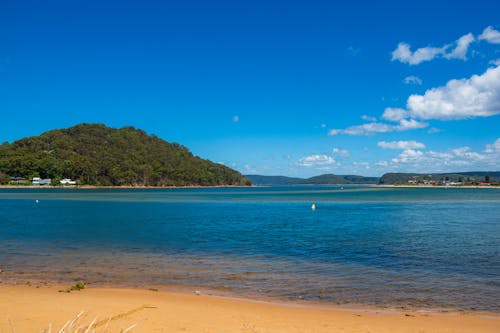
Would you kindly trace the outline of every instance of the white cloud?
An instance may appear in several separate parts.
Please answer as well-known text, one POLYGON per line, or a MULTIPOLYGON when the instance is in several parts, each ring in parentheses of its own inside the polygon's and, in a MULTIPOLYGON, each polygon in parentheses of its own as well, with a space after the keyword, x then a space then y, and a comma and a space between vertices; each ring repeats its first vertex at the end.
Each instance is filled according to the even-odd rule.
POLYGON ((349 151, 344 149, 337 148, 333 148, 332 150, 332 154, 346 157, 350 155, 349 151))
POLYGON ((473 75, 470 79, 450 80, 445 86, 429 89, 422 95, 411 95, 407 101, 407 109, 410 116, 419 119, 433 119, 448 120, 492 116, 500 113, 500 65, 489 69, 481 75, 473 75))
POLYGON ((238 121, 239 123, 239 116, 238 115, 234 115, 232 118, 233 122, 237 123, 238 121))
POLYGON ((484 29, 482 33, 478 38, 480 40, 484 40, 490 43, 495 44, 500 44, 500 31, 495 30, 492 26, 488 26, 488 27, 484 29))
POLYGON ((432 134, 442 132, 442 130, 434 127, 430 128, 427 132, 427 133, 432 134))
POLYGON ((430 156, 430 157, 443 160, 448 160, 452 159, 454 155, 449 153, 441 152, 430 151, 426 153, 430 156))
POLYGON ((382 115, 383 119, 396 122, 408 117, 408 113, 406 110, 399 108, 391 108, 389 107, 385 109, 383 114, 382 115))
POLYGON ((302 158, 296 163, 300 166, 306 167, 321 166, 330 165, 335 163, 335 160, 329 156, 324 154, 314 154, 316 155, 312 155, 305 157, 302 158))
POLYGON ((401 150, 416 149, 424 149, 425 145, 422 143, 412 140, 410 141, 393 141, 389 142, 383 141, 378 142, 378 146, 384 149, 397 149, 401 150))
POLYGON ((500 59, 494 59, 496 60, 492 60, 488 63, 491 65, 500 66, 500 59))
POLYGON ((355 135, 372 135, 376 133, 382 133, 389 132, 393 130, 393 126, 386 124, 374 122, 355 126, 351 126, 345 129, 333 129, 329 131, 328 135, 332 136, 340 134, 355 135))
POLYGON ((360 125, 352 126, 348 127, 344 129, 333 129, 328 132, 328 136, 333 136, 342 134, 349 135, 362 135, 366 136, 373 135, 379 133, 384 133, 398 131, 404 131, 413 129, 417 129, 427 127, 429 124, 412 119, 403 119, 399 121, 399 125, 393 125, 377 122, 368 123, 360 125))
POLYGON ((381 122, 374 122, 348 127, 344 129, 333 129, 328 132, 330 136, 342 134, 351 135, 367 135, 424 128, 428 126, 428 123, 421 121, 434 119, 443 120, 452 120, 491 116, 500 114, 500 65, 488 69, 482 74, 473 76, 467 79, 452 79, 444 86, 429 89, 422 95, 415 94, 410 96, 407 101, 406 109, 387 107, 382 115, 383 119, 394 122, 399 122, 398 126, 381 122))
MULTIPOLYGON (((471 32, 462 36, 453 43, 446 44, 440 47, 433 47, 429 46, 420 48, 412 52, 409 44, 402 42, 399 43, 397 47, 392 53, 392 61, 398 61, 412 65, 417 65, 423 62, 432 60, 439 57, 442 57, 446 59, 458 59, 467 60, 466 55, 471 44, 475 41, 475 37, 471 32)), ((489 35, 494 35, 489 30, 489 35)))
POLYGON ((490 154, 495 153, 500 153, 500 138, 499 138, 492 144, 490 144, 486 145, 485 152, 486 153, 490 154))
POLYGON ((378 166, 386 167, 390 164, 386 161, 378 161, 380 162, 376 162, 375 165, 378 166))
MULTIPOLYGON (((487 69, 484 73, 473 75, 469 78, 449 80, 446 85, 429 89, 422 95, 413 94, 408 97, 405 108, 387 107, 380 118, 389 122, 377 121, 377 118, 364 115, 362 117, 367 123, 348 127, 343 129, 331 129, 327 134, 331 136, 343 134, 348 135, 374 135, 379 133, 396 132, 425 128, 430 125, 424 120, 450 120, 465 119, 477 117, 486 117, 500 114, 500 58, 493 62, 493 67, 487 69)), ((412 64, 416 64, 430 59, 439 54, 449 59, 454 58, 465 59, 469 46, 475 39, 473 35, 469 33, 461 37, 455 42, 456 46, 448 52, 451 43, 440 48, 421 48, 412 53, 408 44, 401 42, 393 53, 393 59, 412 64)), ((409 76, 402 80, 406 83, 422 83, 419 77, 409 76)), ((484 30, 483 35, 493 36, 493 28, 484 30)), ((428 133, 435 133, 441 130, 432 127, 428 133)))
POLYGON ((403 63, 407 63, 411 65, 416 65, 422 62, 429 61, 440 55, 445 53, 446 48, 442 47, 441 48, 435 47, 428 47, 420 48, 413 52, 411 50, 409 44, 402 42, 398 44, 396 49, 392 52, 392 56, 391 60, 393 61, 397 60, 403 63))
POLYGON ((422 159, 423 156, 424 158, 424 154, 422 151, 418 150, 410 149, 406 149, 408 150, 405 150, 401 153, 395 158, 391 159, 393 163, 413 163, 417 162, 422 159))
POLYGON ((452 153, 456 156, 462 158, 466 158, 470 160, 481 160, 485 158, 485 156, 481 154, 474 152, 471 151, 470 147, 465 146, 463 147, 457 148, 452 150, 452 153))
POLYGON ((403 119, 400 121, 400 125, 396 126, 396 130, 399 131, 404 131, 408 130, 424 128, 428 126, 428 124, 427 123, 418 121, 414 119, 403 119))
POLYGON ((251 166, 247 164, 245 164, 243 168, 244 169, 244 173, 248 174, 251 173, 257 173, 257 170, 251 166))
POLYGON ((403 79, 403 83, 408 84, 412 84, 421 85, 423 83, 421 79, 417 76, 411 75, 412 76, 408 76, 403 79))
MULTIPOLYGON (((445 151, 425 151, 417 149, 407 149, 391 160, 391 164, 386 167, 398 167, 404 164, 406 170, 422 171, 429 172, 450 171, 450 167, 463 167, 494 170, 500 168, 500 137, 491 144, 486 145, 482 153, 473 151, 470 147, 466 146, 456 148, 445 151)), ((383 166, 385 165, 375 163, 376 165, 383 166)))
POLYGON ((378 118, 366 115, 362 115, 361 118, 362 119, 366 121, 375 122, 377 119, 378 118))
POLYGON ((443 55, 447 59, 458 59, 467 60, 466 56, 468 49, 470 45, 475 39, 472 33, 469 33, 459 38, 456 42, 456 47, 450 52, 443 55))

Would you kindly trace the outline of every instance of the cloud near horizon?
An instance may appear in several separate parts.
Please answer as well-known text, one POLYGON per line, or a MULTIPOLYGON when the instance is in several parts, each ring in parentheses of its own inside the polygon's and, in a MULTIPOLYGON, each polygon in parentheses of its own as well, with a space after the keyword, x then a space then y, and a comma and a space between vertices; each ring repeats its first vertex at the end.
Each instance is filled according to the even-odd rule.
POLYGON ((399 132, 414 129, 424 128, 428 126, 427 123, 418 121, 414 119, 401 119, 398 125, 394 125, 378 122, 373 122, 365 124, 353 126, 348 127, 344 129, 333 129, 328 132, 328 136, 333 136, 342 134, 355 136, 358 135, 363 136, 367 136, 374 135, 378 133, 399 132))
POLYGON ((378 146, 384 149, 394 149, 398 150, 417 149, 424 149, 425 145, 422 143, 412 140, 410 141, 393 141, 391 142, 381 141, 377 143, 378 146))
POLYGON ((302 158, 298 160, 297 165, 305 167, 309 167, 326 166, 331 165, 336 163, 336 161, 331 157, 327 155, 323 154, 316 154, 308 156, 302 158))
POLYGON ((395 149, 404 148, 397 156, 387 161, 380 161, 373 164, 376 166, 382 167, 385 169, 389 168, 393 170, 398 170, 402 165, 406 168, 411 167, 413 171, 424 170, 427 172, 440 172, 444 170, 448 170, 452 167, 465 167, 487 169, 498 169, 500 166, 500 138, 498 138, 491 144, 487 144, 482 152, 473 151, 470 147, 464 146, 443 151, 424 150, 416 145, 411 145, 399 144, 399 142, 391 142, 387 143, 395 149))
POLYGON ((339 148, 333 148, 332 150, 332 154, 341 156, 346 157, 350 156, 350 152, 348 150, 339 148))

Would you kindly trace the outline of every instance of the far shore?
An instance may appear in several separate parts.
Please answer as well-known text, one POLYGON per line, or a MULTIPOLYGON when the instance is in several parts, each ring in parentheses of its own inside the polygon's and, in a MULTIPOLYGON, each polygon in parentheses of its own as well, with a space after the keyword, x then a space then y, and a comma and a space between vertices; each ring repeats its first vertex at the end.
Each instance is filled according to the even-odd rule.
POLYGON ((79 291, 59 292, 69 286, 0 285, 0 332, 42 332, 50 327, 56 332, 69 320, 74 319, 83 310, 77 325, 87 328, 94 320, 96 332, 103 332, 106 325, 108 332, 117 332, 132 327, 131 332, 211 332, 215 333, 300 332, 383 332, 497 332, 500 325, 500 314, 483 312, 450 312, 368 308, 351 308, 289 302, 274 302, 207 295, 194 290, 190 293, 186 292, 158 291, 154 289, 132 289, 89 287, 79 291))
POLYGON ((11 189, 189 189, 222 188, 245 188, 256 187, 253 185, 222 185, 204 186, 200 185, 178 186, 133 186, 129 185, 121 186, 109 186, 87 185, 63 186, 58 186, 46 185, 42 186, 34 185, 0 185, 0 188, 11 189))
POLYGON ((394 188, 392 187, 403 188, 454 188, 452 189, 459 188, 457 189, 464 188, 472 188, 476 189, 479 188, 483 189, 488 188, 496 188, 500 188, 500 186, 494 185, 461 185, 457 186, 453 185, 445 186, 447 185, 412 185, 386 184, 377 184, 376 187, 387 187, 394 188))
POLYGON ((447 186, 445 185, 417 185, 395 184, 295 184, 291 185, 223 185, 203 186, 199 185, 183 186, 132 186, 128 185, 124 186, 107 186, 87 185, 65 186, 56 186, 46 185, 42 186, 32 185, 0 185, 0 189, 199 189, 222 188, 267 188, 275 186, 362 186, 388 188, 448 188, 458 189, 462 188, 473 189, 499 189, 500 185, 462 185, 458 186, 452 185, 447 186))

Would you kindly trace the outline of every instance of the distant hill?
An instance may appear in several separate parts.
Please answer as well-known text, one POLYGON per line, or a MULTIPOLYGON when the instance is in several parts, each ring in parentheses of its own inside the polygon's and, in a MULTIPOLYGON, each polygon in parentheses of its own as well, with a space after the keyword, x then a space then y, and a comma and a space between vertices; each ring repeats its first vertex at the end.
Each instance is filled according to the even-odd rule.
POLYGON ((252 175, 245 175, 245 177, 252 181, 253 185, 290 185, 302 180, 304 180, 302 178, 298 178, 282 176, 274 176, 252 175))
POLYGON ((433 180, 438 182, 445 181, 471 183, 478 182, 484 182, 488 176, 490 182, 496 182, 500 181, 500 172, 496 171, 475 171, 471 172, 443 173, 430 174, 424 173, 385 173, 380 179, 380 184, 407 184, 409 180, 417 179, 419 181, 425 181, 423 180, 431 181, 433 180))
POLYGON ((166 186, 180 186, 249 185, 252 183, 238 172, 227 167, 195 156, 185 147, 177 143, 170 143, 133 127, 111 128, 101 124, 81 124, 70 128, 52 130, 39 135, 0 145, 0 181, 6 183, 13 177, 22 177, 28 180, 35 176, 50 178, 57 183, 57 179, 68 178, 75 180, 80 184, 99 185, 166 186))
POLYGON ((312 184, 316 185, 339 184, 378 184, 380 178, 376 177, 367 177, 355 175, 344 175, 326 174, 317 176, 301 180, 294 184, 312 184))
POLYGON ((366 177, 354 175, 343 175, 325 174, 305 179, 281 176, 246 175, 247 178, 251 180, 253 184, 258 185, 320 185, 343 184, 376 184, 380 181, 378 177, 366 177))
POLYGON ((474 171, 472 172, 446 173, 428 174, 423 173, 419 174, 415 173, 387 173, 380 177, 367 177, 356 175, 345 175, 325 174, 308 178, 297 178, 280 176, 245 175, 256 185, 324 185, 347 184, 408 184, 408 181, 416 178, 420 183, 433 181, 437 184, 444 182, 461 182, 464 184, 473 184, 483 182, 489 179, 491 183, 500 183, 500 171, 494 171, 487 172, 483 171, 474 171))

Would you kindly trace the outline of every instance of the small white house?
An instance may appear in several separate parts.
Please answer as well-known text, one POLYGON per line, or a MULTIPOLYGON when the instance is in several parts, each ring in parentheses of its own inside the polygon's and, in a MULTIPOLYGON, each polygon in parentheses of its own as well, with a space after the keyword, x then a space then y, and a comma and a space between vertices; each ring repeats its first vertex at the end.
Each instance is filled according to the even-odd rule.
POLYGON ((76 185, 76 181, 74 181, 70 179, 65 178, 65 179, 60 180, 60 184, 63 185, 76 185))
POLYGON ((33 177, 32 180, 32 185, 39 185, 41 186, 46 185, 50 185, 51 183, 51 179, 42 179, 39 177, 33 177))

